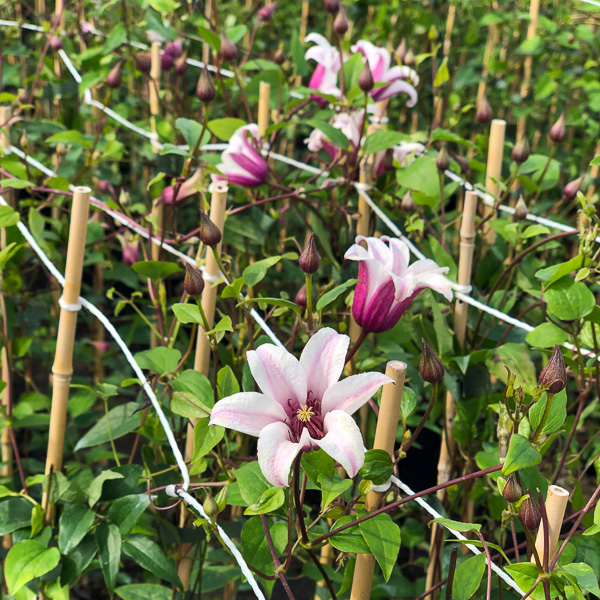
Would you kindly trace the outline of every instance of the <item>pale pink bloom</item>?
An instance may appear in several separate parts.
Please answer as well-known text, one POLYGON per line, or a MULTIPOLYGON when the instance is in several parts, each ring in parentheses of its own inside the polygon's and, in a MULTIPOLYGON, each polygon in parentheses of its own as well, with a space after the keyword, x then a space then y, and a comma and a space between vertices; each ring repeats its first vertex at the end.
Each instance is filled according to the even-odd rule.
POLYGON ((266 181, 269 171, 267 163, 260 154, 261 142, 256 123, 243 126, 236 130, 229 141, 228 147, 221 155, 222 163, 216 166, 223 175, 222 179, 226 179, 229 184, 245 187, 257 187, 266 181))
MULTIPOLYGON (((308 87, 327 95, 339 96, 341 92, 337 85, 338 74, 342 64, 339 51, 328 43, 325 37, 317 33, 312 33, 305 37, 305 42, 312 42, 316 44, 305 53, 305 60, 315 60, 317 65, 309 83, 308 87)), ((321 103, 326 103, 326 101, 315 94, 312 98, 321 103)))
POLYGON ((201 178, 201 171, 199 168, 191 177, 179 185, 165 187, 162 192, 161 198, 163 203, 166 205, 178 204, 187 198, 198 192, 198 184, 201 178), (175 193, 177 189, 177 197, 175 200, 175 193))
POLYGON ((449 302, 452 298, 451 283, 445 276, 449 267, 439 267, 434 261, 427 259, 418 260, 409 266, 410 252, 406 243, 399 239, 382 236, 381 238, 357 236, 356 243, 347 250, 344 258, 359 261, 358 279, 353 300, 352 313, 356 323, 369 332, 380 333, 393 328, 414 299, 423 289, 430 288, 442 294, 449 302), (367 249, 359 244, 366 241, 367 249))
POLYGON ((299 360, 287 351, 272 344, 264 344, 255 351, 247 352, 248 366, 262 393, 242 392, 216 402, 211 414, 210 423, 258 437, 258 462, 265 477, 274 486, 287 487, 291 465, 298 454, 321 448, 341 465, 351 478, 355 476, 364 463, 364 447, 360 430, 350 415, 363 406, 382 385, 393 381, 384 374, 373 372, 354 375, 338 381, 344 368, 349 341, 348 336, 339 334, 330 328, 322 328, 308 341, 299 360))
POLYGON ((415 159, 426 151, 426 147, 422 144, 417 142, 402 142, 397 146, 393 147, 393 156, 394 160, 400 163, 403 168, 411 164, 415 159))
MULTIPOLYGON (((343 112, 337 114, 332 120, 331 125, 342 132, 350 142, 350 146, 352 153, 359 143, 364 111, 360 110, 350 114, 343 112)), ((323 148, 333 159, 337 156, 339 149, 326 137, 328 136, 318 129, 314 129, 305 141, 310 151, 317 152, 323 148)))
POLYGON ((375 46, 370 41, 361 40, 351 47, 352 52, 358 52, 362 53, 371 70, 375 83, 387 83, 387 85, 376 87, 369 93, 374 102, 380 102, 400 93, 408 94, 409 98, 406 105, 410 107, 415 106, 417 99, 417 92, 413 86, 418 85, 419 77, 413 70, 406 66, 391 66, 391 57, 387 49, 375 46))

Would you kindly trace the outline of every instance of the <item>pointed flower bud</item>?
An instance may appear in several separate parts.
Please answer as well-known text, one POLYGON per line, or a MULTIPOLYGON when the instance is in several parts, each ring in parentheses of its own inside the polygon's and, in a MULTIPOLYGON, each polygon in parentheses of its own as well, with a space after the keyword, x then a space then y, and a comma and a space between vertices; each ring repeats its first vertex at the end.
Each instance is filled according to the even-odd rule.
POLYGON ((517 221, 521 221, 525 220, 528 214, 528 210, 524 200, 523 195, 520 195, 515 207, 515 211, 514 216, 517 221))
POLYGON ((316 246, 314 233, 312 233, 304 250, 299 258, 299 265, 302 270, 303 271, 308 274, 313 274, 320 268, 321 260, 316 246))
POLYGON ((443 379, 445 371, 443 364, 438 356, 428 343, 423 338, 422 340, 423 348, 421 360, 419 366, 419 372, 423 380, 431 384, 437 384, 443 379))
POLYGON ((400 207, 403 211, 407 212, 411 212, 415 208, 416 204, 412 195, 412 191, 408 190, 402 199, 400 207))
POLYGON ((303 311, 306 309, 307 301, 307 293, 306 284, 304 284, 297 293, 295 297, 294 301, 303 311))
POLYGON ((523 495, 523 491, 521 486, 513 475, 510 475, 508 479, 502 492, 502 494, 505 500, 510 503, 514 503, 518 501, 523 495))
POLYGON ((52 49, 57 51, 63 48, 63 44, 62 40, 58 37, 54 35, 52 36, 51 36, 49 44, 52 49))
POLYGON ((339 0, 324 0, 324 7, 326 12, 330 14, 336 14, 340 8, 340 4, 339 0))
POLYGON ((268 5, 263 6, 258 12, 258 17, 260 21, 266 22, 271 21, 273 17, 277 4, 273 3, 268 5))
POLYGON ((214 84, 206 66, 204 66, 197 84, 196 91, 196 95, 200 101, 206 104, 210 103, 216 97, 216 92, 214 84))
POLYGON ((203 212, 201 212, 200 239, 206 245, 212 248, 216 247, 221 241, 222 237, 222 233, 212 220, 203 212))
POLYGON ((565 140, 566 135, 566 131, 564 113, 562 113, 558 119, 552 126, 550 130, 549 135, 550 139, 555 143, 560 143, 565 140))
POLYGON ((368 93, 373 89, 374 85, 374 81, 373 77, 368 61, 366 61, 359 77, 358 83, 359 87, 363 92, 368 93))
POLYGON ((461 155, 457 154, 453 154, 453 157, 459 165, 460 166, 460 170, 462 175, 468 174, 470 170, 470 166, 469 162, 467 158, 461 155))
POLYGON ((398 47, 395 52, 396 57, 398 64, 402 65, 404 62, 406 55, 407 51, 406 46, 406 39, 404 38, 403 37, 398 47))
POLYGON ((529 159, 530 151, 529 144, 527 138, 523 137, 517 143, 513 148, 511 156, 514 161, 519 165, 527 161, 528 157, 529 159))
POLYGON ((235 60, 237 56, 238 52, 237 48, 231 41, 223 31, 221 34, 221 38, 220 55, 223 60, 231 62, 235 60))
POLYGON ((450 158, 445 145, 441 148, 436 159, 436 166, 439 172, 442 173, 448 169, 450 165, 450 158))
POLYGON ((333 28, 336 33, 340 36, 342 36, 347 32, 349 28, 349 23, 344 9, 341 5, 338 13, 334 21, 333 28))
POLYGON ((538 380, 540 384, 548 386, 546 389, 548 394, 556 394, 565 389, 567 382, 567 377, 566 368, 561 350, 559 346, 555 344, 554 351, 551 357, 540 374, 538 380))
POLYGON ((187 55, 183 54, 175 61, 174 69, 177 75, 182 76, 184 75, 187 70, 187 63, 186 56, 187 55))
POLYGON ((218 515, 220 511, 219 507, 213 496, 209 493, 206 498, 203 504, 203 508, 205 512, 210 519, 214 521, 218 515))
POLYGON ((489 124, 493 118, 493 114, 492 109, 489 103, 485 94, 483 94, 481 99, 477 106, 475 119, 478 123, 483 124, 489 124))
POLYGON ((122 83, 122 70, 123 64, 120 60, 111 71, 107 77, 106 84, 111 89, 116 89, 120 87, 122 83))
POLYGON ((110 191, 112 187, 111 183, 108 180, 104 179, 98 182, 97 188, 99 192, 104 193, 110 192, 110 191))
POLYGON ((522 524, 531 532, 536 532, 542 519, 541 511, 535 500, 532 497, 531 492, 527 490, 528 497, 523 502, 520 507, 519 514, 522 524))
POLYGON ((174 56, 170 54, 163 52, 161 56, 161 70, 165 72, 169 71, 173 68, 175 60, 174 56))
POLYGON ((29 139, 26 131, 24 129, 20 139, 20 144, 21 148, 25 150, 29 145, 29 139))
POLYGON ((151 57, 149 53, 140 53, 136 55, 136 66, 139 71, 146 74, 149 74, 151 69, 151 57))
POLYGON ((580 190, 583 179, 583 176, 582 176, 568 183, 563 190, 563 198, 566 200, 573 200, 577 195, 580 190))
POLYGON ((176 40, 169 43, 165 46, 164 53, 172 57, 173 61, 180 57, 183 51, 183 46, 181 40, 176 40))
POLYGON ((140 260, 138 245, 137 243, 128 243, 123 247, 122 259, 124 264, 128 266, 132 265, 140 260))
POLYGON ((187 294, 192 297, 197 297, 201 295, 205 285, 204 279, 200 270, 186 262, 186 273, 184 281, 184 289, 187 294))
POLYGON ((415 56, 414 52, 412 48, 409 48, 404 58, 404 63, 405 65, 410 67, 414 66, 415 62, 415 56))

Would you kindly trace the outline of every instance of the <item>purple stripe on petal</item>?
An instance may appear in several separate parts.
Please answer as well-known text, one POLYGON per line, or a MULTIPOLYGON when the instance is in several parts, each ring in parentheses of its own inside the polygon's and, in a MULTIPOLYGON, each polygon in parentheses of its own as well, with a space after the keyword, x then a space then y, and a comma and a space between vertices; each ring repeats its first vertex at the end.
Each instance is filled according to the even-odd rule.
POLYGON ((243 169, 248 172, 249 175, 257 180, 264 181, 268 175, 268 166, 255 152, 256 160, 254 159, 239 153, 233 153, 229 156, 243 169))
POLYGON ((311 89, 316 89, 318 90, 324 78, 326 70, 324 66, 319 63, 316 68, 312 76, 308 86, 311 89))
POLYGON ((389 325, 388 313, 394 302, 395 288, 393 281, 389 279, 377 289, 375 291, 365 307, 363 312, 361 327, 370 332, 378 333, 389 330, 395 323, 389 325))
POLYGON ((368 293, 368 280, 369 282, 368 266, 365 261, 359 261, 358 276, 359 281, 356 286, 353 300, 352 311, 353 316, 356 323, 362 326, 363 315, 368 293))
POLYGON ((260 186, 263 182, 247 176, 236 174, 228 174, 226 178, 229 184, 238 186, 243 187, 248 187, 252 188, 260 186))

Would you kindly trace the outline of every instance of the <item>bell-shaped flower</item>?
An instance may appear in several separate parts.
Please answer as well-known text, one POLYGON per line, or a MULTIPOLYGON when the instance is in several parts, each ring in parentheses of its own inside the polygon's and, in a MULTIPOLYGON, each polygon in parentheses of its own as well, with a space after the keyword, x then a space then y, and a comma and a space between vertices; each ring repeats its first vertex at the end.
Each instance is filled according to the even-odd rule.
MULTIPOLYGON (((336 115, 331 122, 332 127, 340 130, 346 137, 350 143, 350 149, 353 153, 358 144, 359 144, 363 118, 364 118, 364 110, 360 110, 352 113, 341 112, 336 115)), ((325 133, 318 129, 314 129, 308 138, 304 140, 310 151, 315 152, 323 149, 334 159, 338 154, 339 148, 331 142, 325 133)))
MULTIPOLYGON (((337 85, 338 72, 340 71, 342 63, 339 52, 335 47, 331 46, 325 37, 317 33, 312 33, 305 37, 305 42, 312 42, 316 45, 307 50, 305 54, 305 60, 315 60, 317 65, 309 83, 308 87, 312 89, 327 95, 339 96, 341 92, 337 85)), ((325 105, 326 101, 322 98, 313 94, 312 99, 325 105)))
POLYGON ((398 145, 392 148, 394 162, 395 161, 399 162, 402 167, 405 167, 409 165, 419 156, 426 152, 426 148, 423 144, 416 142, 402 142, 398 145))
POLYGON ((352 314, 356 323, 368 332, 380 333, 392 329, 417 295, 426 287, 442 294, 449 302, 452 298, 451 283, 445 276, 449 267, 440 267, 432 260, 426 259, 418 260, 409 266, 410 253, 407 244, 400 239, 383 236, 381 238, 357 236, 356 243, 347 250, 344 258, 359 261, 358 279, 353 300, 352 314), (366 242, 367 248, 362 247, 360 242, 366 242))
POLYGON ((222 179, 226 179, 229 184, 244 187, 257 187, 266 181, 269 171, 268 164, 260 155, 261 141, 256 123, 239 127, 230 138, 228 147, 221 155, 222 162, 216 167, 223 175, 222 179))
POLYGON ((181 203, 185 199, 197 193, 199 189, 198 184, 201 178, 201 171, 199 168, 191 177, 180 184, 171 185, 164 188, 161 196, 163 204, 168 206, 181 203), (178 196, 175 198, 175 193, 178 196))
POLYGON ((408 94, 409 98, 406 104, 409 108, 415 105, 418 97, 415 87, 419 82, 419 78, 415 71, 406 66, 391 66, 391 56, 387 49, 378 47, 365 40, 361 40, 351 47, 352 52, 358 52, 362 53, 369 65, 375 83, 383 83, 387 85, 376 87, 369 93, 374 102, 380 102, 400 93, 408 94))
POLYGON ((364 446, 360 431, 351 415, 369 400, 379 388, 392 380, 384 374, 373 372, 353 375, 338 382, 344 368, 349 338, 329 328, 322 328, 308 341, 299 360, 284 349, 271 344, 265 344, 246 354, 249 368, 262 393, 252 392, 238 393, 217 402, 212 410, 210 423, 258 437, 258 463, 265 477, 274 486, 287 487, 291 465, 300 452, 322 449, 342 466, 350 477, 354 477, 364 463, 364 446))

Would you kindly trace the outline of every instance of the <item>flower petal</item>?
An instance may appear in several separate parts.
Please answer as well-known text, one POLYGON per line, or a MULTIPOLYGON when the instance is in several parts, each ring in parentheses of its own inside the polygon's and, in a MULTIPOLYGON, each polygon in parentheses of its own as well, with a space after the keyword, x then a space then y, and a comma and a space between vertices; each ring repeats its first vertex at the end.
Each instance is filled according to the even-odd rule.
POLYGON ((364 444, 360 430, 350 415, 340 410, 335 410, 325 415, 324 422, 324 429, 326 434, 321 440, 313 440, 316 444, 343 467, 350 477, 354 477, 364 464, 364 444))
POLYGON ((330 411, 343 411, 348 414, 352 414, 368 401, 379 388, 383 385, 393 381, 391 378, 383 374, 375 372, 369 372, 348 377, 334 384, 325 392, 322 403, 322 413, 324 414, 330 411))
POLYGON ((261 432, 258 441, 257 451, 259 465, 264 476, 273 486, 284 487, 288 486, 289 473, 293 462, 300 451, 304 442, 304 431, 300 443, 291 442, 290 431, 287 425, 281 421, 266 426, 261 432))
POLYGON ((253 436, 257 436, 266 425, 286 420, 287 415, 282 406, 273 399, 262 394, 254 392, 241 392, 223 399, 216 403, 211 412, 210 425, 218 425, 253 436))
POLYGON ((350 340, 348 336, 340 334, 331 328, 322 328, 309 340, 301 354, 300 363, 306 374, 309 389, 315 397, 322 399, 326 389, 339 380, 345 365, 345 358, 350 340))
POLYGON ((253 376, 263 393, 277 401, 290 417, 292 410, 287 403, 291 400, 293 406, 298 406, 305 403, 307 396, 307 383, 305 373, 296 358, 287 351, 272 344, 264 344, 255 351, 246 352, 249 367, 253 376))

